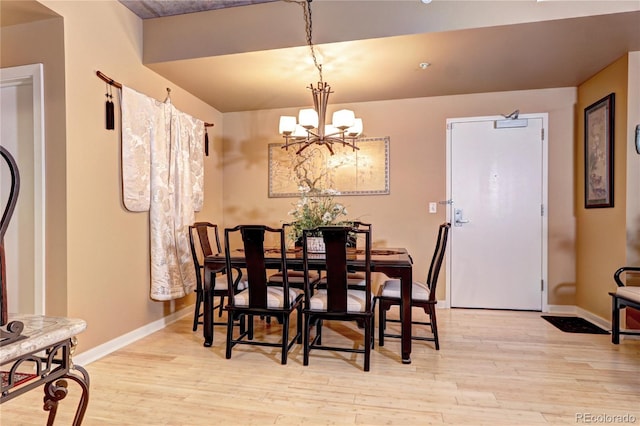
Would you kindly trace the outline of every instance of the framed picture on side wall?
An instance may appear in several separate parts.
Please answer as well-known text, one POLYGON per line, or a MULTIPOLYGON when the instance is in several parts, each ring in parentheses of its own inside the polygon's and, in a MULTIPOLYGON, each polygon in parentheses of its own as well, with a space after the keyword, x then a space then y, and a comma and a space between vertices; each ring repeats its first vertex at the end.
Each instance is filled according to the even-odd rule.
POLYGON ((614 108, 615 94, 611 93, 584 109, 585 157, 585 208, 591 208, 614 207, 614 108))

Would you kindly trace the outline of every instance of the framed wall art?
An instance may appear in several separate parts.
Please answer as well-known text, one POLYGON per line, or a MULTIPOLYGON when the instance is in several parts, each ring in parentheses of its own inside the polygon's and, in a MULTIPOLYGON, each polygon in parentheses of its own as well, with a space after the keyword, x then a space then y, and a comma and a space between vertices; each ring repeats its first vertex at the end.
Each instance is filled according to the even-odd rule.
POLYGON ((281 144, 269 144, 268 169, 268 194, 269 198, 296 197, 300 196, 299 187, 303 185, 313 190, 322 190, 331 189, 336 191, 341 195, 370 195, 389 194, 389 137, 380 137, 376 138, 362 138, 357 141, 357 150, 336 143, 332 146, 336 154, 332 155, 324 146, 315 146, 305 149, 301 154, 296 154, 296 148, 283 149, 281 144))
POLYGON ((584 130, 585 138, 584 142, 585 154, 585 208, 614 207, 614 114, 615 94, 611 93, 584 109, 584 130))

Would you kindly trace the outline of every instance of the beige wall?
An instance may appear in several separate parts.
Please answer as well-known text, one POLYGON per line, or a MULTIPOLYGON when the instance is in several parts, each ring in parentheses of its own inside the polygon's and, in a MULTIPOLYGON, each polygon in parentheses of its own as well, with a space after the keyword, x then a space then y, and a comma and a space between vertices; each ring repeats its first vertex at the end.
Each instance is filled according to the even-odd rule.
MULTIPOLYGON (((407 247, 415 260, 414 276, 423 280, 426 276, 438 225, 445 220, 445 209, 439 205, 437 214, 428 214, 428 202, 445 200, 445 170, 446 118, 493 115, 510 112, 517 108, 523 113, 549 112, 549 304, 574 304, 575 268, 573 247, 575 238, 572 198, 573 193, 573 111, 577 96, 574 88, 555 89, 426 98, 339 105, 330 105, 331 110, 346 107, 353 108, 364 121, 366 137, 390 136, 390 195, 343 197, 350 215, 374 224, 374 246, 407 247)), ((270 199, 267 195, 267 147, 269 143, 280 143, 281 139, 277 133, 278 117, 283 114, 295 115, 296 109, 284 109, 225 114, 224 218, 227 226, 247 222, 264 222, 274 226, 290 219, 287 214, 296 198, 270 199)), ((439 285, 440 299, 444 298, 444 276, 439 285)))
POLYGON ((603 318, 610 318, 610 299, 606 293, 616 288, 612 278, 613 272, 626 263, 626 200, 627 184, 626 179, 627 143, 627 118, 628 56, 621 58, 578 87, 578 103, 576 107, 576 182, 575 195, 577 226, 576 260, 578 289, 576 303, 580 307, 603 318), (584 209, 584 109, 613 91, 615 95, 614 156, 614 207, 584 209))
POLYGON ((217 125, 209 130, 213 153, 205 161, 205 206, 199 216, 213 219, 221 217, 221 191, 222 185, 221 149, 222 115, 217 111, 142 65, 142 21, 118 2, 44 1, 44 5, 63 17, 53 25, 48 21, 4 28, 2 44, 3 65, 16 65, 45 61, 45 114, 47 122, 47 203, 56 206, 47 212, 47 282, 51 281, 47 298, 47 314, 64 315, 85 319, 89 327, 79 338, 79 352, 95 347, 161 318, 193 302, 193 296, 172 303, 152 301, 149 297, 150 284, 148 214, 127 212, 121 200, 119 118, 114 131, 105 130, 104 116, 105 84, 95 74, 100 70, 116 80, 154 98, 163 100, 169 86, 173 104, 183 111, 217 125), (27 56, 19 53, 39 44, 32 54, 27 56), (14 35, 9 40, 4 38, 5 34, 14 35))
POLYGON ((66 112, 63 106, 65 101, 65 76, 63 18, 53 18, 32 23, 1 28, 0 67, 9 67, 37 63, 43 63, 45 110, 44 117, 45 121, 46 193, 45 241, 46 247, 46 281, 45 290, 46 312, 51 315, 67 315, 67 291, 66 214, 66 129, 65 122, 66 112))

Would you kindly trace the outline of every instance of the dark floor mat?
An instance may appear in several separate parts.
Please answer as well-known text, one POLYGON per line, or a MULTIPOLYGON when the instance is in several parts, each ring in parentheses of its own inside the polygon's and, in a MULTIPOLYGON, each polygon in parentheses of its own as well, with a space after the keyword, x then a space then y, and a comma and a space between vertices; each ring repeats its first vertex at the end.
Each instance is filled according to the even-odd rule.
POLYGON ((609 332, 580 317, 560 316, 552 316, 542 315, 543 318, 559 329, 564 332, 575 333, 598 334, 609 334, 609 332))

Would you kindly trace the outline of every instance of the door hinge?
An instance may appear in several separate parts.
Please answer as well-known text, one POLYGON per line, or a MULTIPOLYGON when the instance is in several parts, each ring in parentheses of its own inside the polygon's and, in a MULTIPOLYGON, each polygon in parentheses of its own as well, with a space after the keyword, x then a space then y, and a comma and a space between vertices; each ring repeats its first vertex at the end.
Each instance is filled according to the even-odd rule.
POLYGON ((544 291, 544 281, 542 278, 541 283, 541 291, 544 291))
POLYGON ((541 203, 541 216, 544 217, 545 212, 544 207, 543 203, 542 205, 541 203))
POLYGON ((541 141, 544 141, 545 129, 543 128, 541 128, 541 141))

